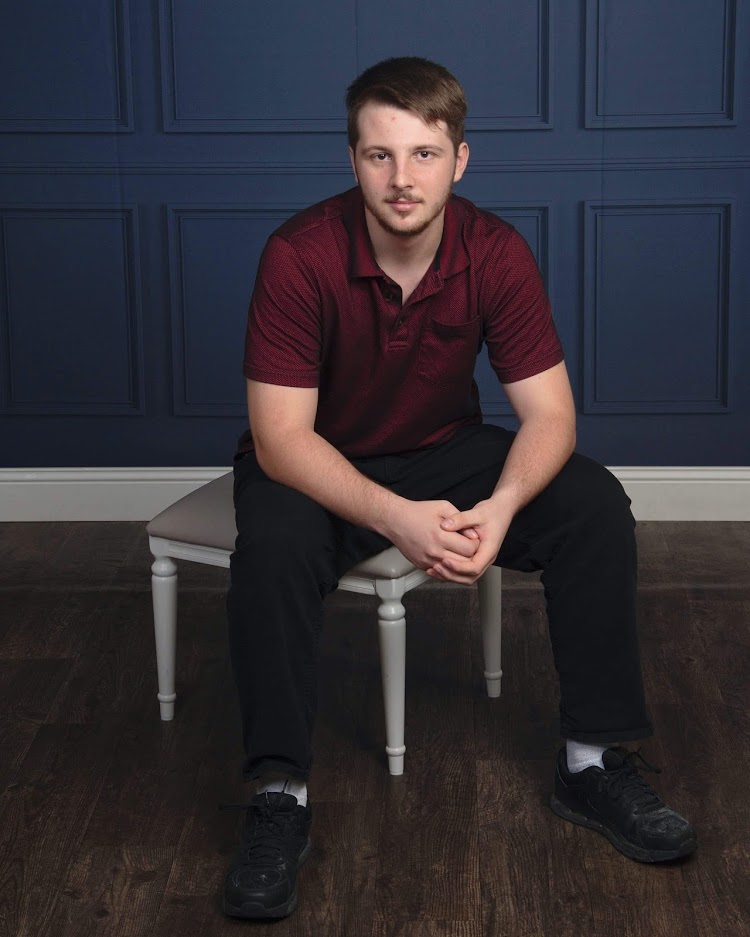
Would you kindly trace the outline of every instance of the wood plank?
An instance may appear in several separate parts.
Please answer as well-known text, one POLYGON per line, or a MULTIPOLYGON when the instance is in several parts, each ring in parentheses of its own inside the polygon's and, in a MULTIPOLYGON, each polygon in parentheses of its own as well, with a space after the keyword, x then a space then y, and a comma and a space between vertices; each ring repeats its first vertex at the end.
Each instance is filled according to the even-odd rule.
POLYGON ((59 723, 88 723, 127 711, 141 695, 156 694, 153 630, 149 619, 151 615, 151 597, 146 593, 101 593, 95 612, 96 620, 89 634, 86 651, 72 666, 49 712, 48 721, 59 723))
POLYGON ((19 937, 38 937, 56 923, 56 905, 69 865, 76 855, 101 791, 118 737, 105 726, 50 726, 42 725, 12 782, 0 798, 0 828, 4 831, 0 848, 0 907, 2 911, 4 932, 19 937))
POLYGON ((124 557, 130 552, 134 539, 142 537, 143 525, 128 523, 105 523, 93 521, 65 522, 67 536, 54 553, 51 563, 40 582, 44 589, 63 590, 67 588, 75 588, 92 590, 103 589, 109 587, 123 563, 124 557))
POLYGON ((206 744, 225 667, 222 662, 193 660, 189 663, 190 679, 195 681, 196 689, 184 702, 175 722, 161 723, 157 711, 143 700, 128 722, 105 778, 102 794, 77 852, 63 878, 64 885, 57 909, 57 924, 48 937, 75 937, 85 932, 93 936, 114 933, 129 937, 149 932, 156 920, 178 845, 193 808, 197 778, 207 756, 206 744))
POLYGON ((461 752, 414 753, 409 760, 409 769, 403 776, 390 779, 381 807, 376 905, 376 920, 480 920, 479 858, 477 848, 477 813, 476 770, 474 757, 461 752))
MULTIPOLYGON (((66 523, 32 522, 2 522, 0 526, 0 589, 39 589, 54 572, 57 566, 59 551, 70 535, 70 526, 66 523)), ((78 580, 79 584, 86 581, 84 577, 78 580)))
POLYGON ((727 706, 747 712, 750 707, 750 630, 746 627, 750 619, 750 586, 744 590, 724 590, 717 594, 707 594, 696 589, 690 591, 687 601, 691 621, 701 638, 702 646, 696 665, 715 682, 719 698, 716 702, 723 701, 727 706))
POLYGON ((656 751, 654 763, 665 768, 657 787, 669 805, 688 818, 697 829, 699 846, 695 855, 682 865, 681 872, 698 932, 709 934, 736 934, 740 937, 750 934, 750 892, 747 887, 750 858, 747 831, 750 827, 750 809, 747 796, 747 778, 750 774, 750 711, 717 706, 694 708, 686 700, 687 706, 659 707, 658 714, 663 754, 656 751))
POLYGON ((475 588, 446 586, 435 590, 415 590, 405 597, 407 629, 406 684, 406 760, 417 753, 448 752, 472 752, 474 748, 473 705, 475 696, 472 668, 472 622, 477 613, 475 608, 476 592, 475 588))
POLYGON ((483 654, 478 615, 473 616, 472 652, 473 656, 475 749, 477 760, 490 760, 501 754, 514 762, 529 761, 536 764, 546 758, 553 762, 559 742, 559 682, 553 661, 543 594, 538 587, 534 590, 503 590, 502 629, 502 685, 500 698, 488 698, 483 673, 483 654))
MULTIPOLYGON (((164 903, 171 906, 175 900, 199 895, 218 901, 225 871, 235 848, 239 832, 240 812, 219 810, 219 804, 247 802, 252 795, 252 786, 241 780, 242 749, 240 720, 235 698, 229 661, 215 661, 212 665, 218 685, 218 695, 205 741, 193 791, 193 799, 187 810, 179 841, 175 843, 175 853, 165 891, 164 903)), ((157 929, 169 927, 169 916, 161 907, 157 929)))
POLYGON ((696 522, 662 522, 664 535, 670 549, 671 569, 667 581, 671 587, 700 588, 709 591, 732 586, 747 589, 750 585, 750 572, 747 559, 750 554, 750 522, 724 522, 718 523, 696 522))
POLYGON ((300 872, 298 909, 289 920, 288 932, 295 937, 306 937, 313 934, 325 934, 334 937, 348 937, 353 934, 367 934, 372 927, 377 866, 379 817, 376 803, 366 802, 338 804, 328 802, 313 806, 312 853, 300 872))
POLYGON ((0 714, 19 716, 40 721, 46 719, 54 703, 55 698, 76 665, 77 661, 66 659, 42 659, 33 660, 0 660, 0 714))
POLYGON ((602 836, 556 818, 547 805, 557 745, 557 686, 539 577, 507 573, 503 597, 503 696, 495 701, 485 697, 475 590, 435 584, 407 596, 409 623, 406 775, 387 776, 374 599, 342 593, 330 598, 321 645, 320 704, 310 791, 314 814, 314 851, 300 875, 300 908, 288 919, 271 925, 235 923, 220 912, 221 881, 235 842, 237 815, 217 812, 217 802, 243 799, 239 721, 229 669, 222 576, 227 572, 181 562, 177 720, 169 725, 158 721, 150 594, 150 556, 142 524, 0 524, 0 824, 0 932, 45 937, 236 934, 240 928, 276 935, 361 934, 379 937, 510 935, 673 937, 674 933, 750 937, 747 777, 750 773, 750 577, 747 566, 750 524, 650 523, 638 527, 641 567, 639 603, 644 672, 656 735, 642 743, 645 757, 663 769, 661 776, 645 775, 670 804, 697 825, 700 850, 687 861, 653 867, 623 858, 602 836))
POLYGON ((484 934, 513 937, 534 937, 545 934, 578 937, 583 933, 593 933, 588 883, 584 866, 582 842, 577 827, 560 821, 547 806, 555 767, 548 759, 540 763, 517 761, 504 755, 478 762, 478 822, 484 934))
POLYGON ((474 921, 395 921, 387 922, 379 921, 374 923, 371 937, 483 937, 481 923, 474 921))
POLYGON ((83 592, 72 590, 59 593, 51 591, 18 590, 6 592, 2 597, 3 609, 3 631, 0 635, 0 659, 52 659, 77 658, 86 650, 92 629, 110 600, 103 600, 99 593, 83 592))
POLYGON ((9 715, 0 715, 0 751, 2 755, 0 759, 0 795, 7 786, 15 781, 17 772, 27 753, 39 729, 40 724, 38 720, 24 716, 9 715))
POLYGON ((642 665, 647 700, 649 704, 668 703, 675 704, 688 698, 695 704, 720 703, 721 693, 714 669, 706 665, 705 643, 699 629, 695 614, 684 591, 660 590, 641 593, 638 598, 638 615, 642 665))

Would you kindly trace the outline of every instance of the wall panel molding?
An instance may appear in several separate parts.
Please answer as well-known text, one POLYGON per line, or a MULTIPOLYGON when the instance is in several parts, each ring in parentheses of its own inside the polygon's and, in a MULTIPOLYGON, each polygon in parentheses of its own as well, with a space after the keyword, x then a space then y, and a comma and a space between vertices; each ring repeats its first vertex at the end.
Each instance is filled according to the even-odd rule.
MULTIPOLYGON (((230 117, 215 115, 186 116, 180 114, 180 82, 178 61, 179 51, 175 33, 175 14, 178 10, 173 0, 159 0, 159 23, 163 130, 168 133, 313 133, 346 133, 346 119, 341 106, 341 117, 308 114, 291 117, 256 117, 245 114, 230 117)), ((471 116, 466 121, 467 130, 495 131, 502 130, 552 130, 552 29, 550 0, 535 0, 537 13, 537 94, 534 108, 527 114, 471 116)), ((352 69, 343 80, 334 100, 340 100, 344 88, 354 77, 363 59, 367 58, 366 39, 369 35, 359 22, 362 17, 361 0, 350 0, 351 18, 352 69)), ((423 54, 412 51, 401 53, 392 51, 387 54, 423 54)))
MULTIPOLYGON (((132 133, 134 129, 133 113, 132 64, 130 41, 130 19, 129 0, 109 0, 105 5, 112 10, 113 43, 111 50, 111 60, 115 89, 116 110, 109 116, 92 116, 85 112, 60 114, 54 117, 31 114, 13 117, 0 113, 0 133, 70 133, 74 134, 91 133, 132 133)), ((98 47, 96 42, 88 41, 87 48, 94 49, 98 47)), ((39 69, 49 68, 49 63, 39 62, 39 69)), ((57 75, 58 82, 62 79, 57 75)))
MULTIPOLYGON (((730 363, 729 358, 730 240, 731 198, 714 201, 687 198, 679 200, 584 201, 584 342, 583 347, 584 393, 583 413, 596 414, 708 414, 729 412, 730 363), (614 246, 606 243, 602 222, 619 218, 641 219, 642 227, 635 237, 632 230, 620 232, 617 248, 624 280, 646 289, 643 272, 626 268, 621 249, 629 243, 654 265, 647 274, 656 293, 671 296, 663 303, 650 297, 644 307, 620 311, 621 322, 606 318, 601 296, 606 276, 602 270, 604 250, 616 251, 614 246), (640 346, 647 358, 647 326, 655 342, 673 350, 662 359, 663 367, 672 366, 676 355, 683 354, 690 362, 699 361, 703 373, 684 364, 680 373, 680 391, 648 397, 639 389, 639 383, 658 380, 657 371, 637 373, 641 365, 628 345, 639 329, 641 333, 640 346), (699 246, 706 263, 681 270, 671 267, 668 253, 656 276, 658 249, 673 250, 672 239, 655 229, 656 219, 673 218, 672 235, 680 235, 679 218, 691 219, 702 215, 707 221, 699 246), (706 341, 703 346, 689 345, 699 341, 682 322, 680 331, 673 325, 680 312, 679 290, 684 276, 705 274, 704 289, 714 279, 710 328, 699 318, 706 341), (629 392, 605 392, 602 386, 615 373, 615 385, 630 378, 629 392), (702 396, 691 391, 691 382, 701 380, 712 390, 702 396), (621 342, 616 348, 612 323, 620 330, 621 342), (714 360, 706 362, 702 356, 713 345, 714 360), (715 223, 715 241, 710 242, 712 218, 715 223), (621 331, 626 320, 634 331, 621 331), (659 322, 659 313, 667 317, 659 322)), ((684 314, 697 312, 691 306, 692 296, 684 296, 684 314)))
MULTIPOLYGON (((620 49, 626 60, 621 63, 613 62, 612 36, 621 41, 625 32, 621 23, 608 34, 606 30, 607 15, 622 15, 625 10, 640 27, 646 23, 643 4, 620 4, 616 7, 608 6, 614 0, 586 0, 585 99, 585 128, 600 128, 703 127, 730 126, 737 124, 734 111, 736 75, 735 34, 737 0, 692 0, 696 11, 695 19, 691 20, 689 11, 684 10, 679 23, 673 23, 674 29, 659 31, 653 38, 654 56, 659 55, 661 68, 669 69, 670 56, 674 57, 676 65, 681 66, 691 57, 683 51, 690 46, 690 29, 697 47, 705 46, 707 37, 705 26, 698 23, 698 12, 714 14, 723 39, 720 62, 715 62, 717 79, 716 85, 720 87, 720 102, 711 109, 687 109, 678 107, 658 113, 633 107, 626 109, 607 103, 607 96, 623 93, 632 80, 634 68, 644 69, 639 57, 643 52, 644 43, 634 42, 629 50, 620 49), (624 73, 630 71, 631 81, 606 79, 608 64, 624 73), (703 3, 703 10, 699 11, 695 3, 703 3)), ((707 83, 704 76, 697 73, 694 99, 707 83)), ((638 87, 634 93, 637 100, 647 102, 653 98, 638 87)), ((659 8, 650 2, 646 7, 658 12, 659 8)))
MULTIPOLYGON (((186 223, 213 220, 223 221, 240 219, 270 223, 262 237, 261 250, 268 235, 289 217, 307 206, 298 204, 265 206, 218 203, 186 204, 169 203, 166 207, 169 249, 170 323, 172 337, 173 415, 194 417, 207 416, 243 417, 246 413, 245 405, 233 398, 220 403, 201 401, 191 386, 190 359, 188 346, 191 326, 188 307, 188 291, 186 280, 188 265, 185 253, 186 223)), ((244 316, 255 273, 255 266, 248 263, 247 278, 247 290, 238 306, 244 316)), ((244 340, 244 331, 237 339, 244 340)), ((236 374, 240 374, 239 363, 236 374)))
POLYGON ((528 115, 516 116, 467 117, 466 124, 467 131, 479 130, 483 131, 518 130, 550 130, 554 128, 552 114, 553 105, 552 84, 552 17, 550 0, 538 0, 537 7, 538 14, 537 57, 537 76, 539 91, 536 110, 528 115))
MULTIPOLYGON (((144 416, 141 286, 141 268, 138 241, 138 213, 136 205, 61 205, 47 206, 18 204, 0 207, 0 324, 3 340, 0 344, 0 373, 4 374, 0 386, 1 411, 4 415, 63 416, 144 416), (79 222, 120 221, 122 282, 113 285, 112 300, 124 295, 124 321, 119 323, 126 341, 117 349, 125 357, 120 362, 128 387, 126 397, 106 400, 105 395, 97 391, 95 400, 66 399, 65 373, 66 361, 61 363, 59 384, 54 382, 54 393, 46 400, 26 401, 19 396, 15 375, 30 361, 20 360, 16 369, 14 321, 21 322, 22 312, 14 308, 17 281, 23 281, 24 273, 14 270, 9 255, 12 239, 13 223, 69 221, 79 222)), ((65 315, 70 317, 71 341, 91 347, 92 364, 102 352, 91 335, 81 331, 71 311, 65 307, 65 295, 58 295, 49 313, 59 321, 65 315)), ((86 292, 90 271, 85 270, 86 256, 81 256, 80 274, 86 285, 72 281, 74 290, 86 292)), ((108 326, 112 325, 111 315, 117 304, 114 300, 102 312, 108 326)), ((93 226, 90 233, 93 239, 102 241, 103 235, 94 235, 93 226)), ((40 335, 39 341, 48 343, 50 339, 40 335)), ((45 233, 42 227, 39 232, 40 240, 45 233)), ((99 368, 107 363, 99 360, 99 368)), ((40 244, 35 251, 42 252, 40 244)))
POLYGON ((398 0, 383 0, 378 4, 355 0, 357 8, 357 65, 360 70, 389 56, 418 55, 442 63, 461 81, 471 104, 466 126, 469 131, 535 131, 552 129, 553 94, 552 71, 553 41, 552 3, 548 0, 517 0, 512 4, 499 4, 493 0, 465 0, 458 17, 453 0, 426 0, 414 5, 413 19, 404 19, 404 4, 398 0))
MULTIPOLYGON (((184 162, 134 163, 12 163, 0 164, 0 175, 104 175, 108 176, 131 175, 194 175, 199 176, 222 175, 256 175, 265 176, 288 175, 336 175, 351 178, 351 167, 349 161, 324 163, 188 163, 184 162)), ((750 168, 750 157, 693 157, 646 158, 566 159, 484 160, 471 160, 465 174, 597 172, 650 171, 691 171, 695 170, 718 171, 744 170, 750 168)))
MULTIPOLYGON (((187 117, 180 115, 180 83, 178 61, 178 51, 175 34, 175 0, 159 0, 159 21, 163 130, 168 133, 297 133, 306 132, 321 133, 346 131, 346 118, 307 114, 297 117, 251 117, 247 116, 225 117, 207 115, 187 117)), ((352 17, 352 43, 356 43, 356 17, 352 17)), ((340 100, 344 86, 335 100, 340 100)))

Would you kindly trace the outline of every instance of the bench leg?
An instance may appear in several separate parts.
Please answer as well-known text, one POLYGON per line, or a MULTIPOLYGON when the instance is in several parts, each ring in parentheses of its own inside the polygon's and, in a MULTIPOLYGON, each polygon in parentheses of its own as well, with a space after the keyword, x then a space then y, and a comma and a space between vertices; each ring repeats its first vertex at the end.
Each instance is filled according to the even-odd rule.
POLYGON ((499 697, 501 692, 501 587, 502 571, 500 567, 490 566, 478 582, 480 616, 483 639, 485 667, 484 673, 489 697, 499 697))
POLYGON ((390 580, 377 580, 375 586, 377 594, 382 601, 378 608, 378 616, 386 731, 386 749, 390 775, 403 775, 405 746, 404 739, 406 626, 405 609, 401 601, 404 591, 403 579, 390 580))
POLYGON ((165 721, 172 720, 174 716, 175 690, 177 589, 177 567, 173 560, 166 556, 157 556, 152 565, 152 594, 157 664, 158 680, 158 696, 161 719, 165 721))

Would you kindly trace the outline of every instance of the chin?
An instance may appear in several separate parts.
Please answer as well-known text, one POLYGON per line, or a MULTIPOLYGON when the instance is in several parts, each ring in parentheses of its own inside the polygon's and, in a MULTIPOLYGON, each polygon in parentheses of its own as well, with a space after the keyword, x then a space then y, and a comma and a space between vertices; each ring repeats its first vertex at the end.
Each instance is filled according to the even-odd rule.
POLYGON ((388 233, 395 236, 404 238, 415 237, 419 235, 425 231, 435 219, 436 216, 420 220, 408 220, 408 226, 403 227, 392 224, 390 219, 384 217, 379 214, 374 214, 381 227, 388 233))

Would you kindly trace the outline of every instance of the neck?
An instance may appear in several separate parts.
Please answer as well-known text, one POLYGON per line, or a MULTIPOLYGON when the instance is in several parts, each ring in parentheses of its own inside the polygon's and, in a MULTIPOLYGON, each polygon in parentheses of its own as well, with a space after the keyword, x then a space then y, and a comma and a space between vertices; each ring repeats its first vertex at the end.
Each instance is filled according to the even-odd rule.
POLYGON ((365 206, 365 215, 367 226, 376 260, 381 267, 384 265, 406 269, 422 265, 429 265, 434 258, 441 241, 443 231, 445 208, 423 233, 412 237, 402 237, 391 234, 383 229, 375 218, 365 206))

